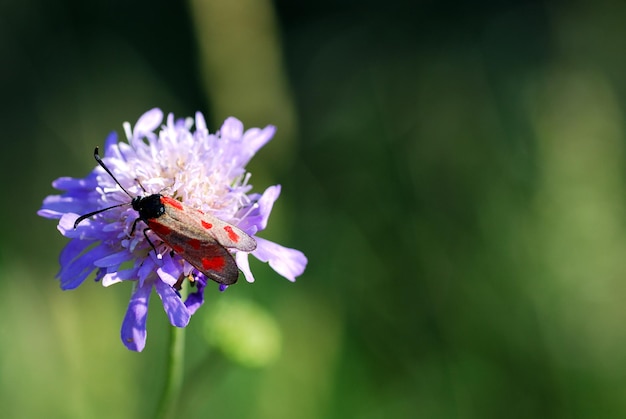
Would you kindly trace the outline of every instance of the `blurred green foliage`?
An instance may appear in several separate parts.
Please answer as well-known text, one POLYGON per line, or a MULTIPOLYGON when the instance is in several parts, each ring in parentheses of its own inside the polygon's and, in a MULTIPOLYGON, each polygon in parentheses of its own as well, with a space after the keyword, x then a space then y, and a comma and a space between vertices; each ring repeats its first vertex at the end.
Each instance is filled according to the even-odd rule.
POLYGON ((625 164, 624 105, 626 101, 626 5, 616 2, 334 2, 149 2, 13 1, 0 2, 0 83, 2 94, 2 188, 0 256, 0 406, 1 417, 152 418, 165 374, 167 320, 156 297, 151 303, 146 351, 129 353, 119 341, 119 330, 130 291, 124 284, 106 288, 88 281, 77 290, 62 293, 54 279, 59 251, 65 243, 52 222, 35 216, 52 180, 61 176, 82 177, 94 166, 90 151, 110 132, 155 106, 183 117, 203 110, 214 129, 231 113, 250 127, 278 124, 278 135, 250 164, 256 191, 278 182, 284 187, 265 237, 305 251, 310 263, 305 274, 292 285, 261 263, 253 264, 258 282, 237 284, 225 293, 208 293, 206 304, 192 320, 188 330, 186 391, 181 397, 181 417, 260 418, 589 418, 626 416, 626 304, 625 164), (247 307, 236 326, 245 333, 250 313, 282 343, 276 359, 262 367, 251 367, 207 344, 207 323, 230 307, 247 307))

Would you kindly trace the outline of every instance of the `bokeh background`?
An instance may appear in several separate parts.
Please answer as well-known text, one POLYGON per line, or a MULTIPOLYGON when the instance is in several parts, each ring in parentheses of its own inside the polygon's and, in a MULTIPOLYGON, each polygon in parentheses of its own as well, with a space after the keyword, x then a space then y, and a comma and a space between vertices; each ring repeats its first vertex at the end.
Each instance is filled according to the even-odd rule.
POLYGON ((55 280, 58 255, 65 242, 52 222, 35 214, 57 176, 84 177, 94 166, 92 151, 111 132, 155 106, 181 117, 203 111, 213 132, 232 114, 250 126, 278 125, 277 137, 249 165, 257 192, 276 182, 284 187, 265 237, 304 251, 309 258, 308 271, 293 285, 261 263, 252 264, 258 281, 211 294, 188 328, 185 392, 181 396, 180 418, 626 418, 626 124, 626 4, 608 1, 547 2, 323 1, 214 0, 109 2, 1 0, 0 5, 1 178, 0 295, 0 416, 8 418, 152 418, 165 378, 168 324, 157 297, 153 296, 144 353, 127 352, 118 337, 130 290, 127 283, 106 288, 90 280, 74 291, 62 292, 55 280))

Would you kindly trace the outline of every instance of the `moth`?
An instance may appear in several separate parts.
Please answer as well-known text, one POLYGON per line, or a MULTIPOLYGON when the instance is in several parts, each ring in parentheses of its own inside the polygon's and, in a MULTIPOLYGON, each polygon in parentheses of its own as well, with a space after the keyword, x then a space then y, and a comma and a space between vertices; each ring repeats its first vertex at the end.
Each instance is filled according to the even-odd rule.
POLYGON ((95 160, 112 178, 123 191, 131 198, 131 202, 116 205, 88 213, 77 218, 74 224, 74 229, 82 221, 102 212, 128 204, 139 213, 132 226, 130 234, 133 234, 139 221, 144 222, 147 226, 142 232, 157 256, 156 248, 146 233, 151 230, 169 247, 208 278, 220 284, 231 285, 237 281, 239 272, 236 262, 228 249, 234 249, 245 252, 250 252, 256 249, 256 241, 241 229, 216 217, 185 205, 176 199, 159 193, 134 197, 123 187, 99 156, 99 150, 97 146, 94 151, 95 160))

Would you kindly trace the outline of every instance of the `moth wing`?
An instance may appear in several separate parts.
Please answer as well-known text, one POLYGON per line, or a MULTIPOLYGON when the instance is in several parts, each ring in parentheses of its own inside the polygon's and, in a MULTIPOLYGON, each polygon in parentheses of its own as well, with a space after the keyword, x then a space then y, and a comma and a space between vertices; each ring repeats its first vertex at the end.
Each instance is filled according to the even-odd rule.
POLYGON ((186 206, 179 201, 166 196, 161 196, 161 202, 165 209, 165 213, 154 219, 159 221, 186 235, 202 240, 207 237, 211 237, 224 247, 240 250, 243 252, 250 252, 256 249, 256 241, 240 228, 226 222, 214 216, 186 206))
POLYGON ((208 278, 221 284, 228 285, 234 284, 237 280, 239 275, 239 270, 233 257, 228 250, 216 242, 202 242, 198 248, 192 247, 185 247, 182 252, 176 252, 182 257, 202 273, 208 278))
POLYGON ((157 218, 159 220, 163 219, 162 223, 171 224, 175 230, 191 237, 197 238, 201 240, 207 236, 211 237, 224 247, 235 249, 246 252, 250 252, 256 249, 256 241, 241 229, 214 216, 186 206, 180 202, 169 197, 162 196, 161 201, 165 209, 165 213, 157 218))
POLYGON ((196 236, 187 234, 189 230, 178 228, 176 221, 170 217, 165 215, 155 219, 149 219, 147 222, 148 226, 176 253, 201 272, 208 278, 221 284, 228 285, 234 284, 238 280, 239 271, 236 263, 233 257, 227 249, 211 237, 206 235, 200 239, 196 236))
POLYGON ((256 241, 250 236, 242 230, 235 226, 209 214, 200 214, 200 225, 212 235, 218 243, 227 248, 231 248, 246 252, 250 252, 256 249, 256 241))

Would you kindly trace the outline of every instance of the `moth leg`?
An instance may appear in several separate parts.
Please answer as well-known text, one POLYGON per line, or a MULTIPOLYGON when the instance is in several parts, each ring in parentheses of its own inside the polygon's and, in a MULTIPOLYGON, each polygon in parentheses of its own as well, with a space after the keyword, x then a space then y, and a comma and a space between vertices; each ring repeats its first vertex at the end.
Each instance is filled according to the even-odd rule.
POLYGON ((179 297, 181 296, 179 291, 182 289, 182 285, 185 279, 188 279, 192 287, 196 285, 195 284, 191 278, 191 274, 189 277, 184 276, 181 276, 173 286, 173 288, 177 293, 179 297))
POLYGON ((161 258, 155 246, 148 236, 147 233, 147 231, 152 230, 149 228, 145 228, 143 231, 144 236, 154 251, 155 255, 160 259, 161 258))
POLYGON ((136 218, 133 223, 130 234, 131 237, 133 235, 136 228, 137 222, 141 220, 141 218, 136 218))
MULTIPOLYGON (((155 246, 148 236, 146 232, 152 229, 148 227, 143 230, 143 233, 145 238, 152 248, 154 250, 155 256, 160 259, 160 256, 155 246)), ((133 235, 136 228, 137 224, 141 219, 142 218, 136 218, 133 223, 130 234, 131 236, 133 235)))

